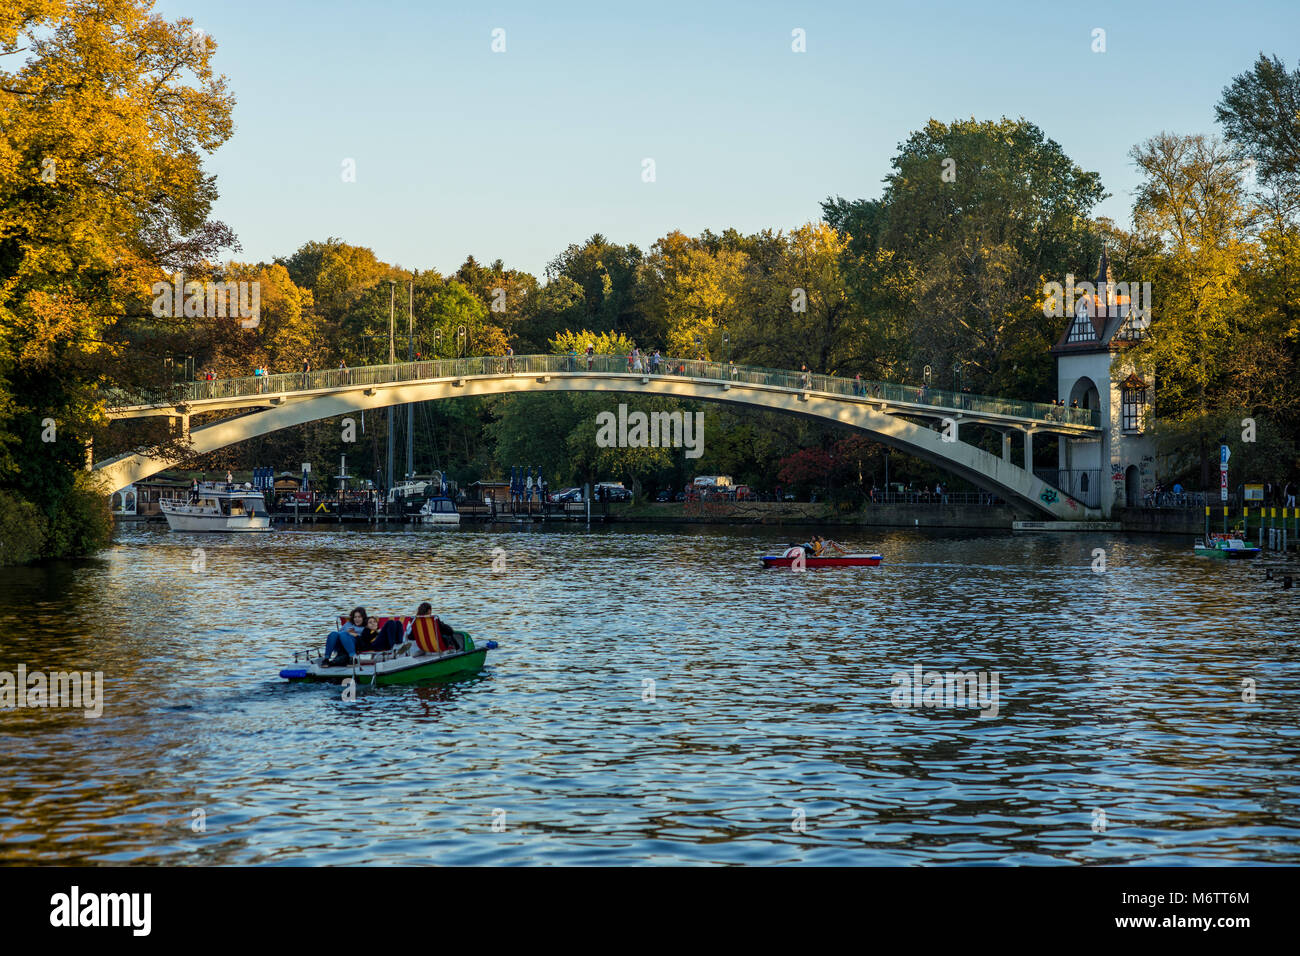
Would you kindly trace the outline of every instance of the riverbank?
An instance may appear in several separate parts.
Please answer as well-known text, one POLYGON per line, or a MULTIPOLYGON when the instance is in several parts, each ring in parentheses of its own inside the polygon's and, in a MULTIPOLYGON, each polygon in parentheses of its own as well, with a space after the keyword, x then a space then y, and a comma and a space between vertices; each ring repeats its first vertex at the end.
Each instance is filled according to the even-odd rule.
MULTIPOLYGON (((853 527, 1012 531, 1013 522, 1036 519, 1005 504, 993 505, 916 503, 868 504, 856 510, 845 511, 830 503, 784 502, 686 502, 592 505, 591 523, 628 524, 689 524, 726 526, 853 527)), ((1158 510, 1117 508, 1110 521, 1118 525, 1118 533, 1198 537, 1204 532, 1204 515, 1194 510, 1158 510)), ((323 528, 345 525, 368 525, 386 527, 417 527, 382 516, 378 520, 360 515, 304 515, 300 526, 290 517, 276 515, 278 527, 323 528)), ((523 520, 502 512, 493 518, 463 514, 462 526, 503 524, 523 520)), ((166 524, 162 516, 138 517, 118 516, 119 525, 127 528, 166 524)), ((566 515, 552 514, 543 520, 582 523, 586 513, 574 512, 566 515)), ((1289 549, 1300 543, 1300 534, 1288 538, 1289 549)), ((1257 537, 1257 525, 1252 521, 1252 539, 1257 537)), ((525 520, 542 521, 540 514, 525 520)))
POLYGON ((829 503, 777 502, 672 502, 610 507, 610 518, 617 521, 716 524, 851 526, 907 528, 959 528, 1009 530, 1018 514, 1008 505, 983 506, 948 504, 868 504, 857 510, 843 511, 829 503))

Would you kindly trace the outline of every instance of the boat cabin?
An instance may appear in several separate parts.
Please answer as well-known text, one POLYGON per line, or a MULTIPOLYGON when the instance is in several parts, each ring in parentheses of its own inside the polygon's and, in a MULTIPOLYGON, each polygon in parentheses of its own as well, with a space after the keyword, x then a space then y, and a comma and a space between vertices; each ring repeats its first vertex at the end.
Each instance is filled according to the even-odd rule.
POLYGON ((192 485, 185 497, 171 499, 173 504, 188 505, 188 509, 202 513, 238 516, 249 514, 265 514, 267 510, 262 492, 253 488, 249 482, 242 485, 215 482, 201 482, 195 489, 192 485))

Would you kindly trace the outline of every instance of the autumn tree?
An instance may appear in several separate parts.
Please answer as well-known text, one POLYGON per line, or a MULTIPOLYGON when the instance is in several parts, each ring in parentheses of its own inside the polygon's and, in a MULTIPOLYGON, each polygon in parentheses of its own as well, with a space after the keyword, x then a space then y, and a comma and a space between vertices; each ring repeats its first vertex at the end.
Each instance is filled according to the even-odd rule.
POLYGON ((104 434, 105 382, 126 388, 160 385, 165 372, 153 345, 167 336, 170 322, 147 311, 151 283, 181 270, 200 271, 220 249, 235 244, 229 229, 208 217, 217 189, 201 160, 230 136, 232 98, 210 65, 215 43, 186 20, 168 21, 152 11, 152 0, 17 0, 0 8, 0 53, 17 59, 0 68, 0 299, 0 485, 35 504, 53 529, 45 549, 52 554, 92 551, 97 541, 58 530, 69 526, 102 527, 97 518, 72 512, 105 509, 106 498, 88 488, 83 467, 88 445, 104 434))

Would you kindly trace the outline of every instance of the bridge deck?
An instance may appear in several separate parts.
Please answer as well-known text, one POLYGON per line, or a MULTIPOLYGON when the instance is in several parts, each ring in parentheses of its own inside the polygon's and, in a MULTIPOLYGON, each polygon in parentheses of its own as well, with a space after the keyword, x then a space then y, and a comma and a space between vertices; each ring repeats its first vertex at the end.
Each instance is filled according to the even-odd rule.
POLYGON ((518 374, 584 375, 627 375, 662 379, 684 378, 742 386, 788 390, 865 402, 890 413, 955 418, 963 421, 1076 434, 1098 434, 1098 411, 922 387, 697 360, 665 359, 657 373, 630 371, 625 355, 528 355, 437 360, 185 383, 177 396, 149 401, 117 394, 109 418, 132 418, 253 407, 364 387, 381 387, 430 380, 518 374))

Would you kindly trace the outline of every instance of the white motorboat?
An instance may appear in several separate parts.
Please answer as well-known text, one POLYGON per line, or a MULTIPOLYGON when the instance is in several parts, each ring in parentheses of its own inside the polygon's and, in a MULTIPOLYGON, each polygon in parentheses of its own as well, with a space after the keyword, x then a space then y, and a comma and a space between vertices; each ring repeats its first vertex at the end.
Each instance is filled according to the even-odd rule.
POLYGON ((162 499, 159 504, 172 532, 265 532, 271 530, 270 517, 262 492, 254 489, 249 484, 239 485, 214 482, 205 482, 192 489, 187 499, 162 499))
POLYGON ((446 497, 430 497, 419 512, 419 520, 421 524, 442 525, 459 525, 461 517, 453 500, 446 497))

